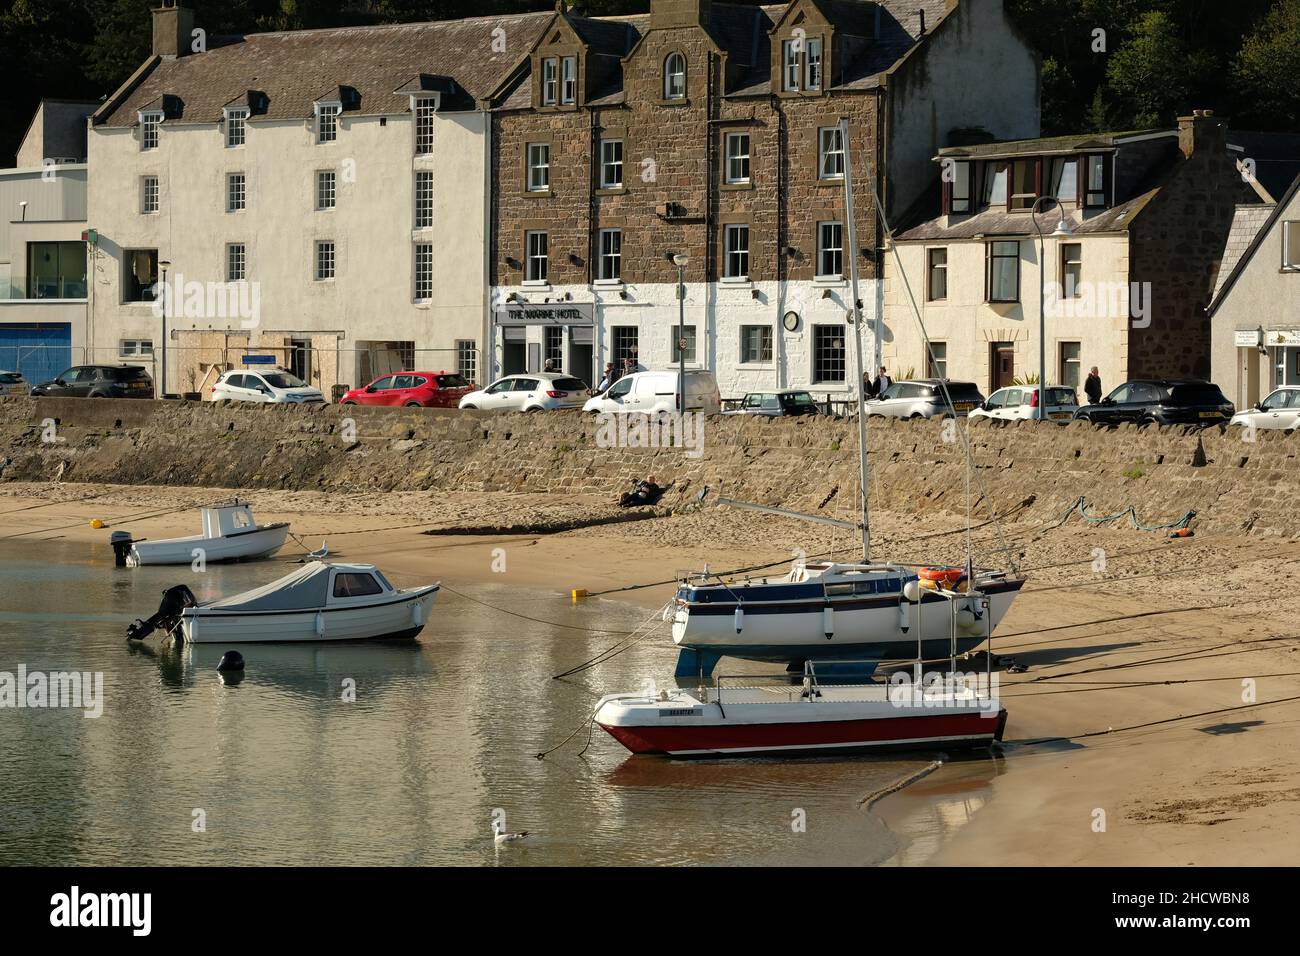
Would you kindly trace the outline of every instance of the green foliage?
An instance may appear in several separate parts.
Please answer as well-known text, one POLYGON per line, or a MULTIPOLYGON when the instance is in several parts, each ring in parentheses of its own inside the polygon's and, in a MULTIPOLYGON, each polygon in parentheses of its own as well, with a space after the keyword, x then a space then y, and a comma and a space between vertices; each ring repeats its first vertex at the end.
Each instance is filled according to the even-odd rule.
POLYGON ((1135 480, 1143 477, 1145 473, 1142 469, 1136 466, 1132 466, 1127 468, 1121 473, 1123 477, 1135 480))
POLYGON ((1300 7, 1300 0, 1280 0, 1246 39, 1236 57, 1233 68, 1233 82, 1242 94, 1240 118, 1260 127, 1276 124, 1279 128, 1300 129, 1300 7))
POLYGON ((1017 377, 1012 380, 1011 385, 1019 387, 1034 385, 1039 384, 1040 378, 1038 373, 1031 373, 1024 376, 1017 377))

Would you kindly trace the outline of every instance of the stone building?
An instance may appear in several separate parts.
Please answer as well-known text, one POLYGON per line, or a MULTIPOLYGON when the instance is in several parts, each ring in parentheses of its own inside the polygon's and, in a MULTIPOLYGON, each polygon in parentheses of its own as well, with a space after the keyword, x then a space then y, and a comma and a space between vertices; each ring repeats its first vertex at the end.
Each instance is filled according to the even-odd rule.
POLYGON ((95 112, 90 132, 89 224, 96 229, 91 350, 96 361, 140 361, 173 393, 205 390, 221 369, 240 364, 249 351, 270 356, 328 393, 337 384, 362 384, 397 367, 458 370, 476 379, 486 312, 486 220, 488 177, 486 114, 477 106, 552 19, 550 12, 443 22, 272 33, 226 38, 206 35, 191 10, 169 2, 153 12, 153 55, 95 112), (155 301, 162 287, 170 289, 166 327, 155 301))
POLYGON ((1208 377, 1210 373, 1210 325, 1205 313, 1237 205, 1267 203, 1271 195, 1251 174, 1251 157, 1228 141, 1226 122, 1206 111, 1179 119, 1177 128, 1126 133, 1094 134, 949 147, 935 153, 933 187, 894 234, 902 273, 891 256, 886 265, 886 364, 899 376, 942 377, 974 382, 986 393, 1039 375, 1039 319, 1045 312, 1047 383, 1081 388, 1089 368, 1097 365, 1106 389, 1140 377, 1208 377), (912 297, 925 322, 935 354, 927 356, 913 311, 912 297), (1040 314, 1040 277, 1046 289, 1045 308, 1040 314))
POLYGON ((512 71, 484 101, 491 114, 491 307, 489 360, 494 374, 538 370, 546 362, 593 382, 606 361, 632 357, 645 367, 674 366, 683 343, 688 366, 716 370, 724 397, 755 389, 804 386, 822 394, 849 394, 853 386, 848 275, 856 257, 861 279, 859 295, 869 330, 876 322, 882 236, 874 193, 892 213, 912 206, 933 178, 927 160, 960 130, 973 127, 995 138, 1025 137, 1038 132, 1038 63, 997 0, 800 0, 761 8, 698 0, 651 0, 648 15, 587 19, 558 8, 512 71), (853 177, 857 248, 849 247, 845 213, 845 166, 853 177), (679 334, 678 267, 672 256, 688 257, 682 269, 685 335, 679 334), (836 128, 847 119, 849 162, 836 128))

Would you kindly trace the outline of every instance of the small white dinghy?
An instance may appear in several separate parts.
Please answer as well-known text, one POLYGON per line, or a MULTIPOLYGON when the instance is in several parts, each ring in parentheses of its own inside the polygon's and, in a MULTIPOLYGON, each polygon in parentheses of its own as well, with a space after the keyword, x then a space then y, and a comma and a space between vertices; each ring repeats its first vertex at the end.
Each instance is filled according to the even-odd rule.
POLYGON ((411 639, 418 635, 428 621, 440 583, 409 589, 396 589, 375 566, 366 564, 331 564, 313 561, 264 586, 205 604, 197 604, 185 584, 166 590, 160 611, 147 621, 136 621, 128 630, 129 640, 140 640, 159 627, 180 640, 197 644, 232 644, 256 642, 320 642, 411 639))
POLYGON ((289 529, 289 523, 257 524, 249 506, 237 500, 230 504, 202 508, 202 534, 178 538, 134 541, 122 532, 115 533, 113 543, 115 550, 123 550, 126 544, 125 562, 127 566, 188 564, 200 559, 206 563, 263 558, 273 555, 285 544, 289 529))

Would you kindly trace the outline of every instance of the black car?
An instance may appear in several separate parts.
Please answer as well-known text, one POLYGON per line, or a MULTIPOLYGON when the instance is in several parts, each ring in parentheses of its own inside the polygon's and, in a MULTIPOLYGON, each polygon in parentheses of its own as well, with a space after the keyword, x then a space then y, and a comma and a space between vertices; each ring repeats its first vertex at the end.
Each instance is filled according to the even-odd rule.
POLYGON ((144 368, 124 365, 84 365, 69 368, 52 381, 35 386, 31 390, 32 396, 110 398, 154 398, 153 381, 144 368))
POLYGON ((815 401, 809 392, 801 390, 787 390, 776 392, 758 392, 748 393, 736 409, 726 412, 726 414, 741 414, 774 417, 816 415, 818 411, 815 401))
POLYGON ((1228 422, 1235 413, 1234 407, 1217 386, 1206 381, 1185 379, 1132 380, 1116 388, 1098 404, 1081 406, 1075 413, 1075 419, 1106 424, 1125 423, 1172 425, 1213 425, 1228 422))

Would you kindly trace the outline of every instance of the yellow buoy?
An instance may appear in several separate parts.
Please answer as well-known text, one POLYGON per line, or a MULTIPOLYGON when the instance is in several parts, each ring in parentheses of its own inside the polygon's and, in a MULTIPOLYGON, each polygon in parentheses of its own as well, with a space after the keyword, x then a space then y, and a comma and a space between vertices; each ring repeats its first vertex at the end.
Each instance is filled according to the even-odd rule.
POLYGON ((100 519, 94 519, 90 521, 90 527, 94 529, 101 529, 105 526, 103 521, 100 519))
POLYGON ((574 588, 571 592, 572 601, 575 603, 586 599, 588 595, 587 589, 574 588))

